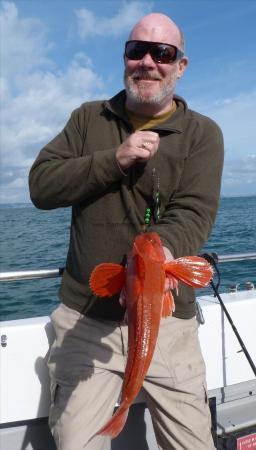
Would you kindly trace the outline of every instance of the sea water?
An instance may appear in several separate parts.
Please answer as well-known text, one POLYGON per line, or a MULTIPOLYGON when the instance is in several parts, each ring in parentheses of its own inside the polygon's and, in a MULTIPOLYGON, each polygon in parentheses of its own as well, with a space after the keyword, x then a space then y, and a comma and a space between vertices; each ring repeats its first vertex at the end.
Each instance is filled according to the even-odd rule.
MULTIPOLYGON (((71 212, 71 208, 48 211, 37 210, 32 204, 12 204, 8 205, 0 205, 0 225, 1 229, 0 238, 0 272, 11 271, 46 269, 56 269, 64 267, 68 248, 71 212)), ((210 237, 203 250, 205 252, 214 252, 220 255, 238 253, 256 252, 256 196, 249 197, 222 198, 214 227, 210 237)), ((0 283, 0 320, 7 320, 47 315, 60 303, 57 295, 60 282, 60 277, 50 279, 4 282, 0 283)), ((243 289, 246 282, 251 281, 256 285, 256 261, 242 261, 236 262, 219 264, 221 279, 220 292, 227 292, 231 285, 239 285, 238 289, 243 289)), ((207 290, 200 291, 200 295, 211 292, 209 287, 207 290)))

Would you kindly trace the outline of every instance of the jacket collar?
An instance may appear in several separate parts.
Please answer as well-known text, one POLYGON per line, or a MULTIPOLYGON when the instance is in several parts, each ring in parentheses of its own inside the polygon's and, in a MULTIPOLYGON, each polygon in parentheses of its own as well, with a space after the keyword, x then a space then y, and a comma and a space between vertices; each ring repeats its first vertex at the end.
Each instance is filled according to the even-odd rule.
MULTIPOLYGON (((176 95, 174 95, 174 99, 177 104, 177 108, 173 115, 170 118, 154 127, 153 130, 157 130, 161 131, 170 132, 182 133, 184 126, 184 117, 187 111, 187 104, 183 98, 176 95)), ((104 102, 105 107, 115 115, 125 122, 130 125, 128 117, 125 110, 125 103, 126 95, 124 89, 117 94, 109 100, 104 102)))

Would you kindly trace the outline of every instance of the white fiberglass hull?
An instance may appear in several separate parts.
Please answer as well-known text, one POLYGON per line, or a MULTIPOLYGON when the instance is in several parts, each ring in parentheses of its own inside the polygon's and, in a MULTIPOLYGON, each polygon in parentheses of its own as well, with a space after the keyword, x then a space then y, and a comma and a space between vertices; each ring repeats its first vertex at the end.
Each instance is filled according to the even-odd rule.
MULTIPOLYGON (((48 414, 49 402, 49 380, 46 363, 50 344, 54 338, 53 330, 48 317, 30 318, 32 319, 15 320, 1 323, 1 330, 2 344, 0 354, 1 363, 0 368, 1 381, 0 388, 0 395, 1 401, 0 416, 1 430, 0 428, 1 450, 40 450, 40 446, 33 446, 31 440, 26 437, 28 423, 33 424, 35 433, 39 435, 35 427, 40 425, 40 418, 46 431, 46 418, 48 414), (14 436, 19 426, 22 431, 20 439, 14 436)), ((207 381, 209 393, 217 395, 217 401, 222 409, 223 422, 218 424, 218 432, 227 431, 230 411, 226 414, 222 407, 223 399, 218 398, 220 392, 229 392, 235 384, 235 393, 230 394, 235 398, 240 396, 246 401, 244 410, 234 426, 238 429, 253 424, 253 412, 255 407, 255 427, 256 425, 256 386, 252 370, 230 325, 225 317, 217 300, 211 296, 206 296, 198 299, 206 323, 200 326, 199 333, 200 341, 207 368, 207 381), (252 394, 246 395, 248 389, 252 394)), ((256 329, 255 324, 256 290, 221 295, 236 327, 253 361, 256 362, 256 329)), ((141 426, 141 415, 145 437, 148 447, 143 447, 141 442, 138 450, 148 449, 153 450, 157 449, 148 412, 142 402, 143 398, 141 395, 129 421, 133 421, 132 415, 138 415, 132 426, 141 426)), ((123 441, 119 446, 118 439, 113 441, 111 449, 126 450, 123 441)), ((54 448, 50 442, 42 448, 49 450, 54 448)), ((126 430, 126 443, 129 435, 126 430)))

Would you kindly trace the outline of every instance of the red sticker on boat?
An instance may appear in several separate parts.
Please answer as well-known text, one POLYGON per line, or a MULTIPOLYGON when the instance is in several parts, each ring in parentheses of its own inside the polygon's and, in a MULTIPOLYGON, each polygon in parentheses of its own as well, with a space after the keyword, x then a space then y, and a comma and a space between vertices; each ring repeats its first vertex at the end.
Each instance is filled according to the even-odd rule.
POLYGON ((237 450, 251 450, 256 449, 256 433, 255 433, 241 437, 237 439, 237 450))

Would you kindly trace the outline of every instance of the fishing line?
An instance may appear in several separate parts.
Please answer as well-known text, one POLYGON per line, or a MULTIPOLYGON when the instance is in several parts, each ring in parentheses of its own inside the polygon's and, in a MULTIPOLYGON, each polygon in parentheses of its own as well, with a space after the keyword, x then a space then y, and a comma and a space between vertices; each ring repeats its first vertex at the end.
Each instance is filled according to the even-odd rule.
POLYGON ((236 336, 248 361, 253 372, 256 377, 256 367, 238 331, 234 324, 232 319, 218 291, 218 289, 220 285, 220 273, 217 265, 218 259, 217 255, 216 253, 212 253, 210 254, 206 253, 201 255, 200 256, 206 259, 213 267, 217 276, 218 280, 216 286, 212 280, 210 283, 214 293, 214 295, 218 300, 236 336))

